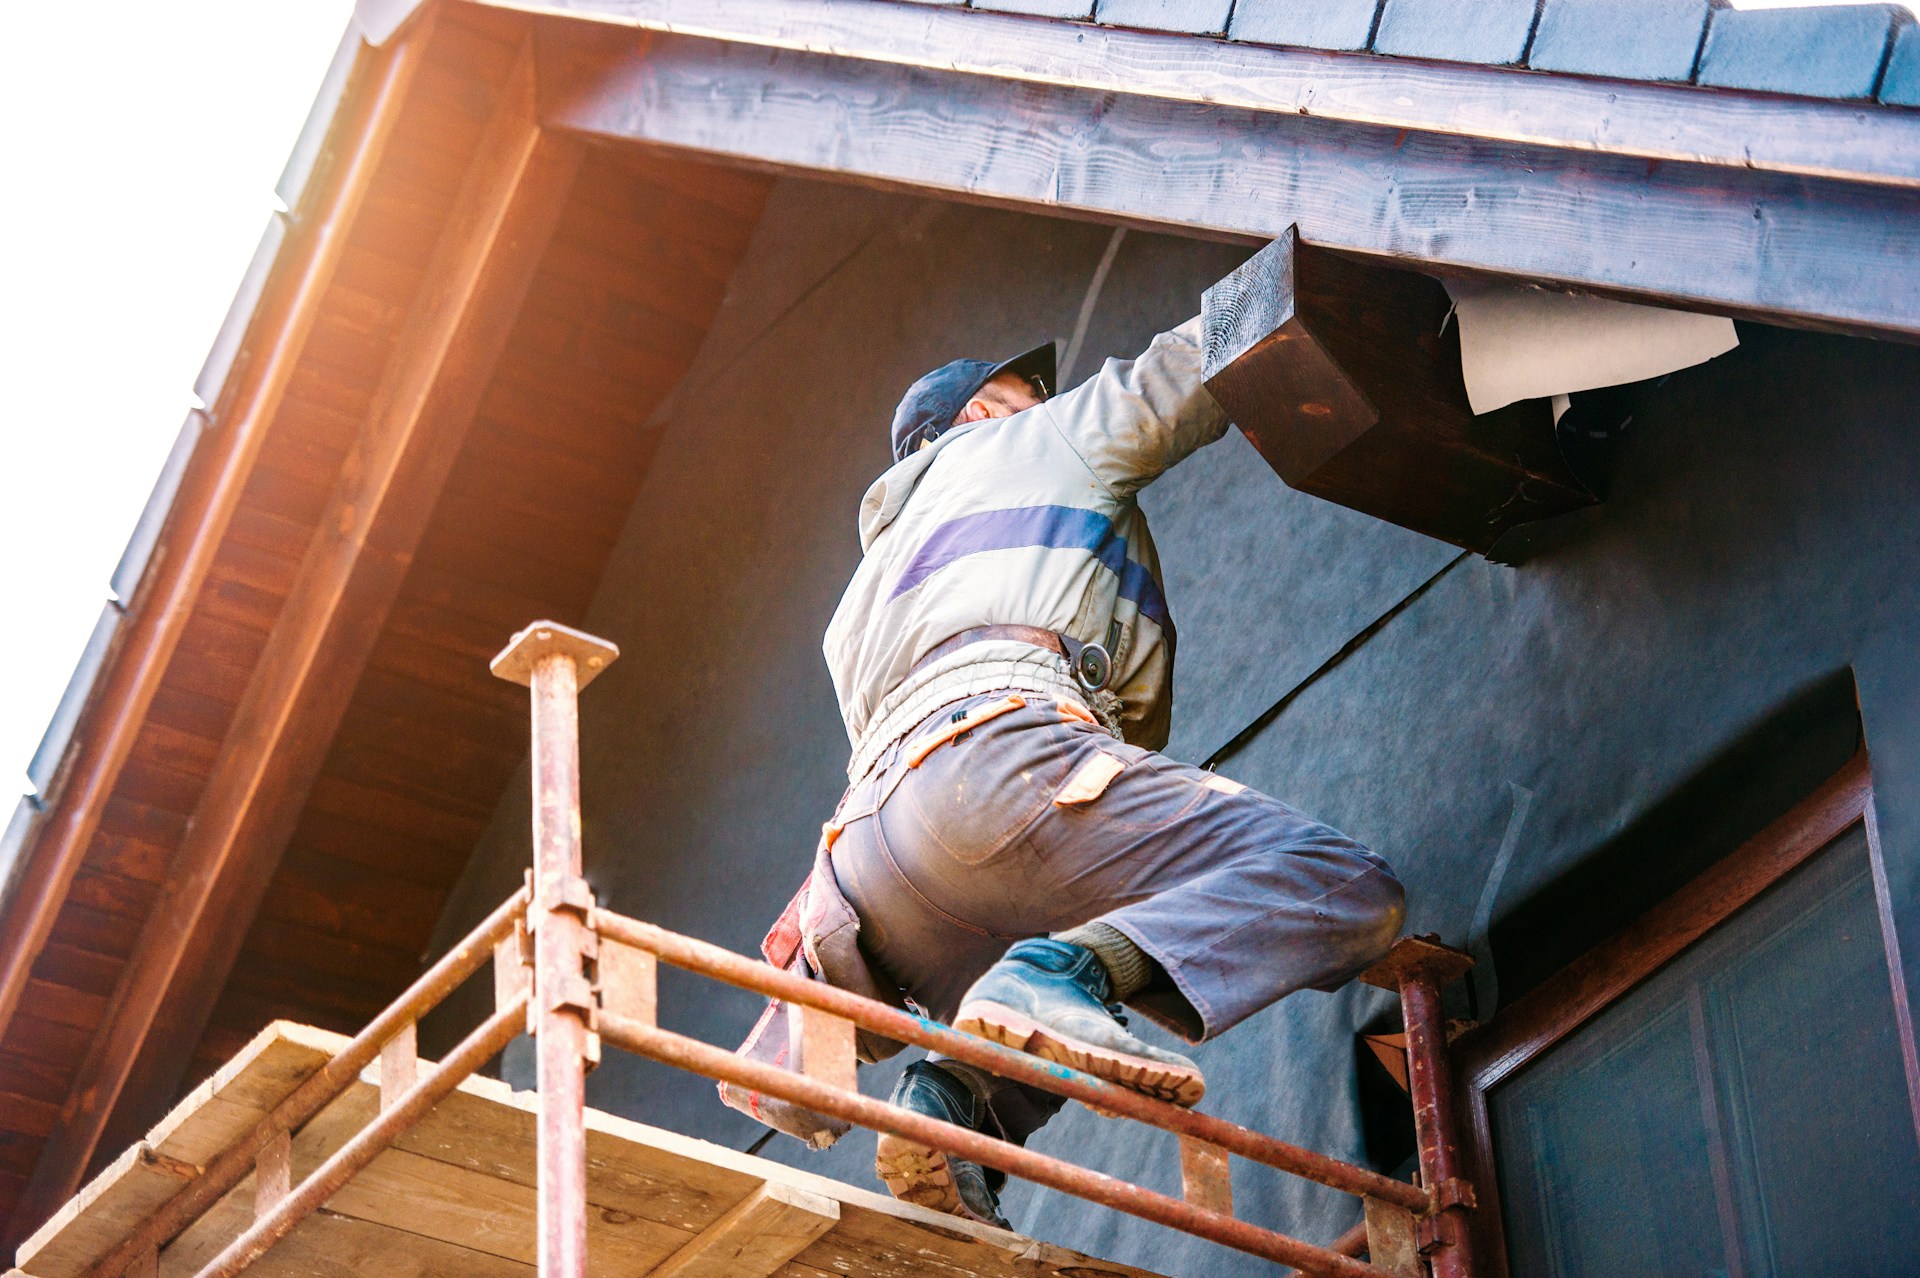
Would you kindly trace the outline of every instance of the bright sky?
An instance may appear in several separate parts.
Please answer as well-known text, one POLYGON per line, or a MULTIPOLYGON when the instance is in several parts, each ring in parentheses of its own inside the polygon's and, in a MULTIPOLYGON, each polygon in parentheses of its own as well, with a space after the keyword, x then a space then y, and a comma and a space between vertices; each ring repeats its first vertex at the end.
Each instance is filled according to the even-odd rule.
MULTIPOLYGON (((107 595, 109 577, 192 398, 191 386, 274 203, 273 186, 351 11, 351 0, 89 0, 9 6, 0 71, 0 155, 8 179, 0 209, 0 380, 10 405, 0 506, 0 810, 3 825, 25 769, 107 595)), ((1806 0, 1734 0, 1735 7, 1777 7, 1806 0)))
POLYGON ((10 406, 0 484, 0 824, 10 814, 25 768, 107 596, 109 578, 192 399, 192 384, 275 202, 273 187, 351 13, 352 0, 90 0, 8 6, 0 67, 0 157, 7 178, 0 206, 0 382, 10 406))

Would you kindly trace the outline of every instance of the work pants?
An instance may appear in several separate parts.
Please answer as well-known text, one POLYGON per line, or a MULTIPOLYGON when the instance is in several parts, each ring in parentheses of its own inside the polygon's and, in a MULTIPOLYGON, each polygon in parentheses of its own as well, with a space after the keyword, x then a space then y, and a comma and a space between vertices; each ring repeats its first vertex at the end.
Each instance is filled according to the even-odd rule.
MULTIPOLYGON (((934 1018, 951 1023, 965 990, 1015 942, 1097 920, 1118 929, 1156 961, 1164 976, 1128 1004, 1195 1041, 1209 1039, 1298 988, 1335 988, 1382 955, 1396 938, 1403 916, 1403 890, 1385 862, 1357 842, 1268 796, 1206 771, 1121 742, 1048 697, 1022 693, 1025 703, 928 752, 921 747, 959 714, 1004 701, 1004 694, 984 694, 939 710, 889 751, 843 801, 831 860, 839 886, 859 916, 861 948, 871 963, 934 1018)), ((1004 1136, 1021 1141, 1060 1106, 1052 1096, 1009 1084, 990 1105, 1004 1136)))

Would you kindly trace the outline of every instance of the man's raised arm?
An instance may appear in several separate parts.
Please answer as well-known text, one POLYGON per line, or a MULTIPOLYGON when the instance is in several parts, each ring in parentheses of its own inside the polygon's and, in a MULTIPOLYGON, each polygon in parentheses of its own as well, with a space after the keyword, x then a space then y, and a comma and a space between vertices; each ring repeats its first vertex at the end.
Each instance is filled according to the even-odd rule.
POLYGON ((1102 483, 1119 495, 1130 495, 1198 448, 1221 438, 1229 419, 1205 388, 1198 316, 1155 338, 1148 350, 1132 361, 1108 360, 1095 376, 1044 405, 1050 418, 1102 483))

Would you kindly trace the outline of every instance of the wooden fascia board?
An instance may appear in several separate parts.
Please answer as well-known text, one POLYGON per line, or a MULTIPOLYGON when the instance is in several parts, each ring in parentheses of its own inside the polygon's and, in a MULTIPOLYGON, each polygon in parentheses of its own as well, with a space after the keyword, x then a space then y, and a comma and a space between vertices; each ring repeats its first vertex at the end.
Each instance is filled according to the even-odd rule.
POLYGON ((268 287, 238 376, 230 380, 167 520, 164 551, 147 573, 99 685, 50 803, 52 811, 28 851, 0 922, 0 1034, 11 1020, 33 964, 43 947, 189 619, 287 387, 424 52, 425 32, 411 38, 374 53, 338 123, 346 142, 329 178, 330 193, 299 221, 288 246, 289 260, 268 287))
POLYGON ((541 130, 536 119, 531 47, 524 50, 471 166, 382 379, 366 426, 351 453, 238 709, 159 900, 144 927, 21 1204, 27 1219, 50 1211, 74 1191, 124 1093, 133 1112, 170 1100, 223 986, 401 585, 571 188, 580 152, 578 140, 541 130))
POLYGON ((1662 165, 1611 153, 1534 150, 1497 142, 1031 82, 683 35, 627 32, 550 18, 540 23, 542 116, 550 126, 632 143, 680 148, 759 165, 1008 206, 1260 242, 1296 226, 1306 242, 1434 273, 1508 278, 1776 323, 1881 337, 1920 338, 1920 189, 1819 180, 1746 168, 1662 165))
POLYGON ((1920 111, 1865 104, 1541 73, 1515 69, 1275 47, 884 0, 478 0, 485 5, 640 30, 1021 83, 1346 124, 1664 163, 1696 164, 1908 188, 1920 187, 1920 111))

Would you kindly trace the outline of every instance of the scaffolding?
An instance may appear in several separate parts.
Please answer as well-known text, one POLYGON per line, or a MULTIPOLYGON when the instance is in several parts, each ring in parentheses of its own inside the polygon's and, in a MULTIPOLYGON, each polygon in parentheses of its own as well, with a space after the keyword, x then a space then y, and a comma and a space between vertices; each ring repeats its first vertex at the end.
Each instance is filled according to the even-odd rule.
POLYGON ((1400 994, 1419 1175, 1411 1184, 1125 1088, 600 907, 581 873, 578 692, 619 655, 613 644, 555 623, 538 622, 519 633, 491 665, 495 674, 531 688, 533 864, 528 883, 441 958, 398 999, 87 1271, 90 1278, 155 1275, 159 1251, 257 1170, 254 1221, 198 1271, 198 1278, 224 1278, 243 1272, 523 1031, 535 1035, 537 1097, 537 1259, 540 1278, 585 1278, 587 1268, 585 1076, 605 1044, 909 1140, 1165 1226, 1328 1278, 1473 1278, 1467 1217, 1475 1197, 1460 1160, 1439 991, 1471 965, 1467 956, 1430 938, 1404 938, 1360 980, 1400 994), (1182 1196, 1173 1196, 861 1095, 855 1081, 855 1027, 940 1053, 1178 1137, 1182 1196), (663 1028, 657 1021, 656 975, 661 962, 802 1008, 803 1072, 789 1072, 663 1028), (1229 1180, 1237 1156, 1361 1198, 1365 1228, 1330 1249, 1236 1218, 1229 1180), (379 1113, 298 1184, 290 1184, 290 1136, 349 1088, 376 1058, 380 1063, 379 1113), (419 1020, 491 959, 494 1009, 444 1060, 421 1072, 414 1029, 419 1020))

